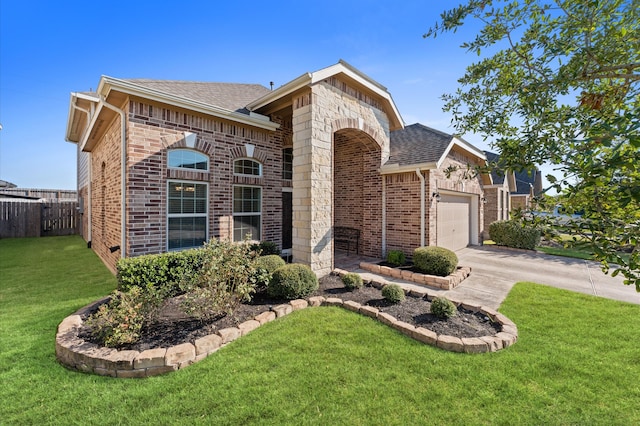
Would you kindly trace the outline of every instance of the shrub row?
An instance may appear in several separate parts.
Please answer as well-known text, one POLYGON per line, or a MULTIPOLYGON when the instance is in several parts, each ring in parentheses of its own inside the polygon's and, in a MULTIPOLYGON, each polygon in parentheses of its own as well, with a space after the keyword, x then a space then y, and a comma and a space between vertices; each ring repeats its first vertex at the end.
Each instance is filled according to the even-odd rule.
POLYGON ((117 264, 118 291, 128 292, 133 287, 146 287, 149 283, 159 288, 166 288, 168 294, 175 295, 180 292, 179 287, 182 277, 193 275, 199 272, 203 264, 206 253, 204 249, 193 249, 182 251, 120 259, 117 264))
POLYGON ((490 224, 489 229, 490 237, 497 245, 523 249, 534 250, 536 246, 540 244, 541 234, 540 229, 529 226, 525 226, 522 222, 515 220, 507 220, 503 221, 497 221, 490 224))

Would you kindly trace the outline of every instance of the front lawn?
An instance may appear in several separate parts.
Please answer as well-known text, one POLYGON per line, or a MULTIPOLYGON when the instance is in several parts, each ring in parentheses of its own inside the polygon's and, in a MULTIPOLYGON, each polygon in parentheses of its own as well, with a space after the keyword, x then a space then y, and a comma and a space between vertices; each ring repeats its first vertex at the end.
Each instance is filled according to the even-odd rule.
POLYGON ((309 308, 265 325, 195 365, 172 374, 145 379, 113 379, 66 370, 55 361, 54 334, 59 321, 77 309, 113 290, 115 279, 79 237, 53 238, 0 240, 0 424, 399 424, 638 424, 640 420, 640 353, 636 347, 640 337, 640 306, 593 297, 529 283, 517 283, 499 310, 519 325, 520 340, 512 347, 496 353, 473 355, 450 353, 416 342, 371 319, 337 308, 309 308))

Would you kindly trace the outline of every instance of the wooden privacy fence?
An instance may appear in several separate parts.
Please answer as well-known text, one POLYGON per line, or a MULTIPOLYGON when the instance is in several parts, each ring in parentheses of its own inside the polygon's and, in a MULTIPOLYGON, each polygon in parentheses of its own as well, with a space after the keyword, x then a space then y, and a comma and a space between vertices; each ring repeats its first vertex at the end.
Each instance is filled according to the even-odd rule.
POLYGON ((48 202, 25 200, 0 200, 0 238, 13 238, 70 235, 79 234, 80 218, 77 201, 70 201, 48 202))

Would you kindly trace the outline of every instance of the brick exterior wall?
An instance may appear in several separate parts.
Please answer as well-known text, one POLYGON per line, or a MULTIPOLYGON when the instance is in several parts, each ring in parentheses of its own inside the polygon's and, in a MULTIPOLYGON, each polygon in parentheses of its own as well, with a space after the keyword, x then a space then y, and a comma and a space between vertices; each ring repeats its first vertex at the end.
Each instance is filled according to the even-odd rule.
POLYGON ((334 134, 334 197, 333 201, 334 217, 334 226, 345 226, 360 230, 361 235, 360 240, 359 253, 369 256, 381 257, 381 177, 379 173, 379 146, 364 133, 353 130, 342 130, 334 134))
MULTIPOLYGON (((316 274, 322 277, 333 269, 333 252, 332 229, 335 212, 333 208, 335 186, 334 179, 341 181, 340 170, 335 165, 341 151, 334 152, 335 135, 360 138, 362 131, 377 148, 363 157, 367 159, 363 166, 377 171, 389 156, 389 121, 376 99, 337 77, 331 77, 312 86, 308 92, 297 95, 292 99, 293 147, 294 155, 293 206, 293 261, 309 264, 316 274), (340 133, 343 129, 348 133, 340 133)), ((362 211, 363 216, 362 253, 381 253, 381 177, 369 175, 363 177, 363 187, 370 191, 362 194, 362 211)), ((341 206, 337 220, 343 214, 341 206)))
POLYGON ((175 110, 133 98, 130 105, 128 188, 129 239, 131 256, 166 251, 167 243, 166 227, 167 215, 167 180, 182 180, 207 183, 209 187, 208 209, 209 213, 208 236, 223 239, 233 239, 232 197, 234 185, 258 186, 262 188, 262 240, 281 243, 281 233, 282 206, 281 199, 282 137, 269 132, 213 118, 175 110), (209 155, 209 171, 169 169, 167 165, 167 150, 187 147, 183 134, 184 130, 197 134, 194 150, 209 155), (255 146, 252 159, 262 164, 262 177, 234 176, 233 171, 234 160, 248 157, 246 144, 255 146))
MULTIPOLYGON (((386 200, 386 252, 393 250, 402 250, 407 258, 412 258, 413 250, 420 246, 421 230, 420 212, 421 190, 420 180, 415 172, 384 175, 384 180, 386 200)), ((431 195, 427 189, 427 206, 431 195)), ((428 210, 426 210, 426 219, 428 224, 428 210)))
POLYGON ((119 250, 111 252, 109 248, 121 245, 121 170, 120 165, 121 149, 121 124, 120 117, 119 115, 110 123, 103 137, 96 145, 92 151, 91 160, 92 177, 91 188, 91 206, 92 210, 91 239, 92 248, 110 270, 115 271, 115 265, 121 255, 119 250))
POLYGON ((485 187, 484 192, 486 200, 484 207, 484 217, 485 239, 489 238, 488 232, 490 224, 495 221, 509 219, 509 192, 506 184, 499 187, 500 186, 485 187))

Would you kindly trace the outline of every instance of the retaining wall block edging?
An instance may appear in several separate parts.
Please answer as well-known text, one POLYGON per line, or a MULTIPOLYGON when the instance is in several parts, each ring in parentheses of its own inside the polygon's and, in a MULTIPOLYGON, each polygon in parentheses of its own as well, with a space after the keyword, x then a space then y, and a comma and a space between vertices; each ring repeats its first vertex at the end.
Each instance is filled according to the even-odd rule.
MULTIPOLYGON (((220 330, 216 333, 197 339, 194 344, 186 342, 169 348, 156 348, 143 351, 119 350, 97 346, 78 337, 78 333, 83 325, 82 317, 78 314, 85 312, 93 305, 101 303, 103 299, 85 307, 64 319, 57 329, 55 350, 58 361, 66 367, 87 373, 120 378, 141 378, 164 374, 186 367, 205 358, 229 343, 249 333, 264 324, 295 311, 309 307, 328 306, 337 306, 369 317, 395 329, 407 336, 423 343, 449 351, 473 354, 499 351, 515 344, 518 338, 517 326, 507 317, 492 309, 455 301, 465 309, 484 314, 501 326, 501 331, 492 336, 484 336, 477 338, 460 338, 438 334, 422 327, 415 327, 373 307, 342 299, 315 296, 307 299, 294 300, 286 304, 279 305, 235 327, 220 330)), ((414 292, 410 297, 420 296, 426 300, 430 300, 430 292, 414 292)))

